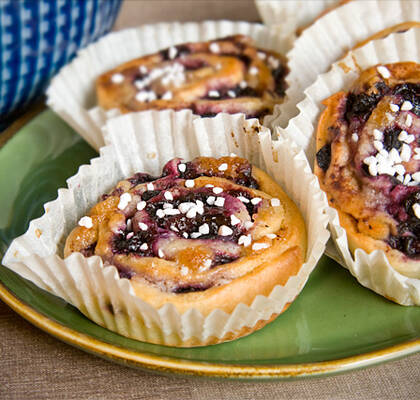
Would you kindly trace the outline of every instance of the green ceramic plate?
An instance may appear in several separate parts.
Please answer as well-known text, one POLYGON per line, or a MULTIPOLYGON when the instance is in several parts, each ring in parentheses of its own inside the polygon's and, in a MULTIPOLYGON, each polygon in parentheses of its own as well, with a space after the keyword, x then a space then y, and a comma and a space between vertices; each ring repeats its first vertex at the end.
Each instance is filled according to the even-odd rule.
MULTIPOLYGON (((348 272, 330 259, 324 256, 302 292, 286 312, 263 329, 249 336, 232 342, 200 348, 182 349, 148 344, 125 338, 96 325, 71 306, 60 299, 43 291, 4 267, 0 265, 0 297, 20 314, 40 328, 67 342, 104 357, 133 366, 167 372, 210 376, 244 378, 290 378, 340 372, 400 357, 420 350, 420 307, 405 307, 397 305, 360 286, 348 272)), ((0 149, 0 187, 3 194, 0 198, 0 249, 3 253, 13 238, 25 232, 30 220, 43 214, 42 204, 56 197, 57 188, 65 186, 65 179, 77 172, 78 167, 97 154, 61 120, 50 111, 44 111, 27 124, 0 149)))

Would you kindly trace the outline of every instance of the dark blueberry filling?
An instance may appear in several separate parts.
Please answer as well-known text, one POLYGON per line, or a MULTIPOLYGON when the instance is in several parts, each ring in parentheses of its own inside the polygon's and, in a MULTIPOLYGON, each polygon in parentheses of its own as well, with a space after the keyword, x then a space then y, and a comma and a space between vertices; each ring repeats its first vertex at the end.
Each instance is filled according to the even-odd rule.
POLYGON ((287 88, 287 85, 285 80, 285 76, 286 76, 288 72, 288 68, 282 65, 279 66, 279 67, 274 70, 273 70, 272 74, 275 82, 275 91, 278 95, 283 96, 285 95, 285 92, 287 88))
POLYGON ((119 254, 127 254, 134 253, 144 257, 153 257, 152 242, 156 234, 156 233, 151 227, 146 231, 139 231, 129 238, 126 237, 130 232, 124 231, 119 234, 114 236, 113 241, 112 247, 114 253, 119 254), (148 250, 141 250, 140 248, 144 242, 148 244, 148 250))
POLYGON ((414 106, 410 111, 414 113, 416 116, 420 117, 420 84, 409 83, 406 83, 395 86, 394 91, 393 91, 395 95, 400 95, 404 101, 409 101, 414 106))
MULTIPOLYGON (((189 46, 185 45, 179 45, 177 46, 173 46, 176 48, 177 52, 176 57, 178 57, 190 54, 191 52, 191 50, 189 46)), ((170 60, 169 54, 170 48, 159 51, 163 60, 166 61, 170 60)))
POLYGON ((325 172, 328 170, 331 160, 331 144, 329 143, 323 146, 316 154, 316 158, 318 166, 325 172))
POLYGON ((197 166, 192 162, 187 162, 186 165, 186 171, 180 174, 180 177, 184 179, 194 179, 202 176, 213 177, 218 177, 225 178, 230 180, 236 184, 244 186, 251 188, 258 189, 259 187, 258 183, 252 176, 252 170, 251 166, 247 163, 243 163, 236 165, 234 170, 232 176, 228 176, 226 172, 225 173, 221 172, 213 173, 207 171, 203 172, 197 170, 197 166))
POLYGON ((218 265, 220 265, 233 262, 234 261, 238 258, 237 257, 221 254, 217 254, 214 258, 212 263, 212 267, 218 265))
POLYGON ((145 173, 137 173, 128 179, 126 180, 132 184, 132 186, 136 186, 143 183, 151 182, 157 179, 157 178, 145 173))
POLYGON ((399 134, 401 133, 401 129, 396 126, 392 126, 394 127, 388 128, 384 131, 384 136, 383 140, 384 148, 389 152, 392 148, 396 148, 398 150, 401 148, 402 144, 398 139, 399 134))
POLYGON ((410 189, 409 194, 401 203, 406 214, 403 215, 395 216, 400 221, 398 225, 398 235, 391 235, 388 240, 389 245, 393 248, 397 249, 410 257, 415 258, 420 257, 420 220, 415 215, 412 206, 416 203, 420 202, 420 190, 416 187, 410 189), (410 193, 411 189, 415 192, 410 193))
POLYGON ((80 251, 85 257, 89 257, 93 255, 96 247, 97 242, 94 242, 94 243, 87 247, 87 248, 80 250, 80 251))
POLYGON ((134 272, 128 269, 124 269, 120 267, 117 267, 117 270, 121 279, 126 278, 126 279, 130 279, 134 276, 134 272))
POLYGON ((203 291, 207 289, 212 286, 207 286, 199 284, 191 284, 187 285, 181 285, 173 289, 172 292, 177 294, 184 293, 196 292, 203 291))
POLYGON ((251 219, 254 214, 257 213, 258 208, 258 204, 254 206, 251 202, 252 198, 248 192, 240 190, 232 190, 228 192, 229 194, 235 197, 243 197, 249 200, 249 202, 247 203, 242 203, 246 206, 249 216, 250 214, 251 219))
POLYGON ((142 197, 142 200, 147 201, 156 196, 160 194, 162 192, 159 190, 151 190, 144 192, 141 197, 142 197))

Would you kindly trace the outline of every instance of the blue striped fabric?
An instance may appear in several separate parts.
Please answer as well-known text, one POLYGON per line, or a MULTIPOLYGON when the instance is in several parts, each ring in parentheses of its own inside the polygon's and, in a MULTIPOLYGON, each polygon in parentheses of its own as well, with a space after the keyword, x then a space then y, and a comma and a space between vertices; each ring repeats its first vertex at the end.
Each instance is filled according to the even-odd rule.
POLYGON ((60 68, 71 60, 79 49, 96 40, 111 29, 119 10, 122 0, 0 0, 0 124, 6 121, 7 117, 23 108, 42 94, 46 88, 50 79, 60 68))

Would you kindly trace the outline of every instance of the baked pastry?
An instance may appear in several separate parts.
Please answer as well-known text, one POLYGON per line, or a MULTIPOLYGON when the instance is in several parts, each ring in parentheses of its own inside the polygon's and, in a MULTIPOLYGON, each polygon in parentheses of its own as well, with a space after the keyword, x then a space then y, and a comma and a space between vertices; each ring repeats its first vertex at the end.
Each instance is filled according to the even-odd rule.
POLYGON ((242 34, 205 42, 178 45, 151 55, 144 56, 125 63, 99 76, 96 82, 97 97, 99 105, 106 110, 117 108, 123 113, 152 109, 160 110, 165 109, 191 109, 195 114, 203 116, 213 116, 221 112, 232 113, 244 113, 248 117, 260 118, 272 112, 274 105, 283 102, 286 87, 285 78, 287 71, 285 58, 276 52, 255 48, 252 39, 242 34))
POLYGON ((316 138, 317 153, 314 169, 322 188, 327 194, 330 205, 338 211, 340 222, 347 233, 350 250, 362 249, 369 253, 378 249, 384 251, 390 263, 399 273, 412 278, 420 278, 420 117, 420 65, 411 61, 392 64, 374 66, 362 72, 348 91, 334 94, 323 103, 326 107, 319 120, 316 138))
MULTIPOLYGON (((297 208, 279 186, 264 172, 240 157, 223 157, 219 159, 199 157, 188 163, 176 158, 166 164, 160 177, 139 173, 121 182, 83 217, 67 238, 64 253, 66 257, 73 252, 81 252, 86 256, 99 255, 105 263, 114 265, 118 270, 121 278, 129 278, 137 296, 156 308, 170 302, 181 313, 193 307, 206 316, 215 308, 231 313, 239 303, 250 305, 258 294, 268 296, 276 285, 286 283, 290 277, 297 274, 305 259, 306 249, 306 232, 303 220, 297 208)), ((266 322, 262 321, 250 331, 263 326, 266 322)), ((251 332, 243 331, 238 336, 251 332)))

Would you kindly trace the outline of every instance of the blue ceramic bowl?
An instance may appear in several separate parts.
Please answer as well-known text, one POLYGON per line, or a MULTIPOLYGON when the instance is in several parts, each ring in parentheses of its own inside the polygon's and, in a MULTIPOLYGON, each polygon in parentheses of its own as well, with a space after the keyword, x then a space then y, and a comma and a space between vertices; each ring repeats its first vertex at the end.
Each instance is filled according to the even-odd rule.
POLYGON ((14 114, 25 108, 33 100, 43 93, 51 77, 76 54, 77 50, 96 40, 110 30, 118 13, 122 0, 0 0, 0 122, 4 122, 14 114))

